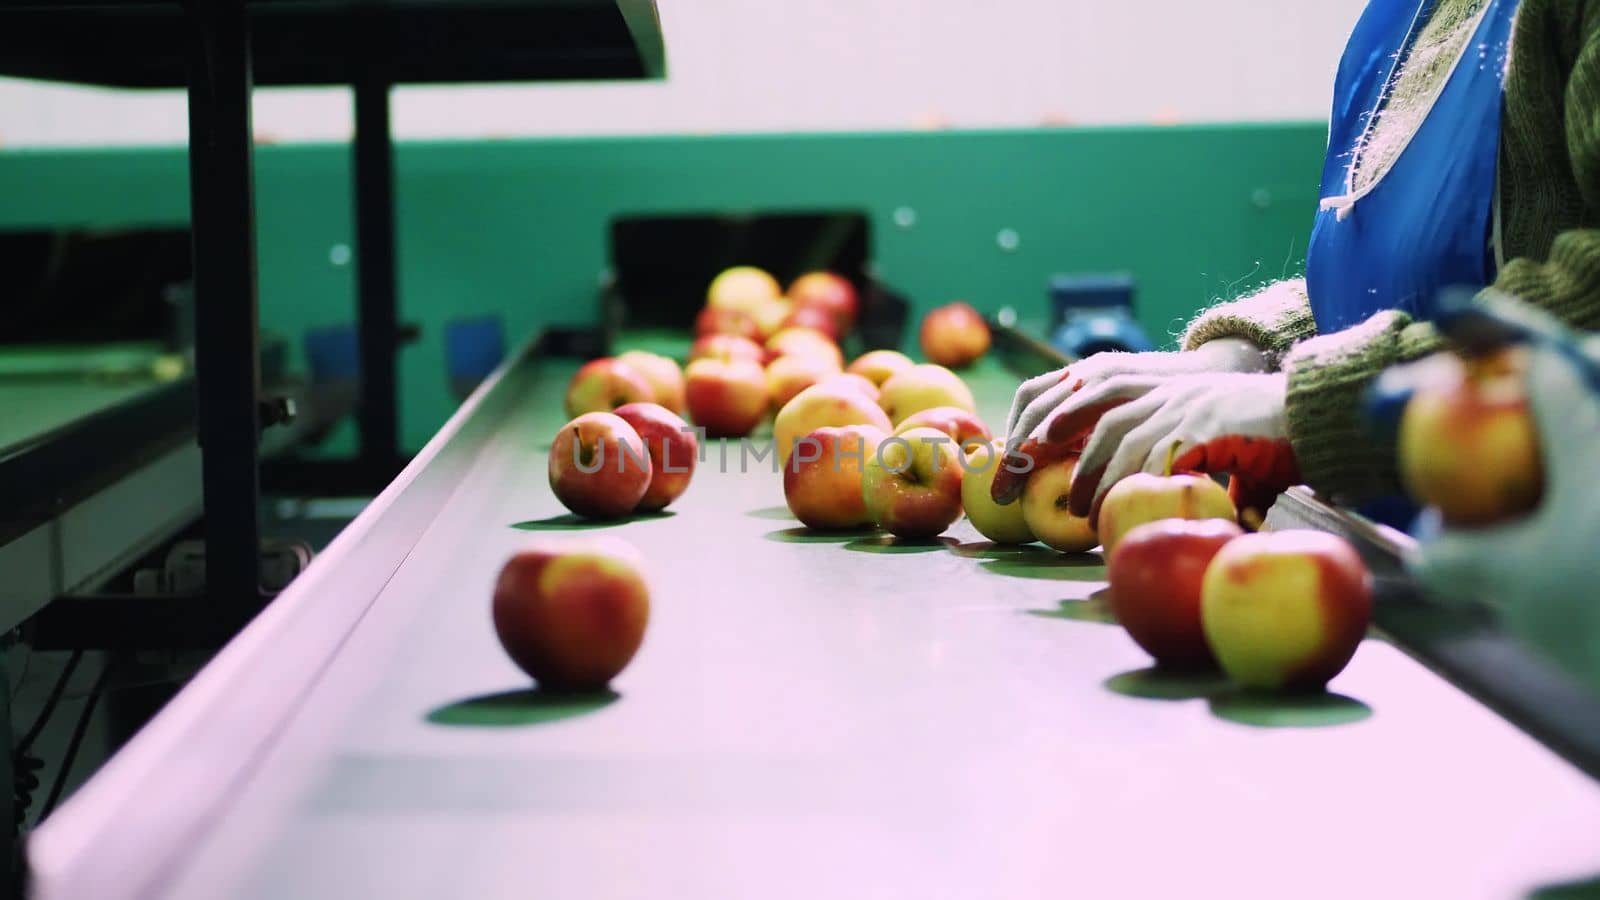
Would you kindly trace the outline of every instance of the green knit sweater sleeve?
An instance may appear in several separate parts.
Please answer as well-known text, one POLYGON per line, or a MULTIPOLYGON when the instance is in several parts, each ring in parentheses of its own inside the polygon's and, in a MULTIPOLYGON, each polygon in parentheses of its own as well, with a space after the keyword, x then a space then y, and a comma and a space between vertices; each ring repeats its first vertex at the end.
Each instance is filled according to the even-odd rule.
POLYGON ((1315 334, 1316 329, 1303 278, 1273 282, 1246 296, 1216 305, 1200 314, 1189 324, 1180 341, 1181 349, 1192 350, 1209 341, 1226 337, 1243 337, 1276 358, 1296 343, 1315 334))
MULTIPOLYGON (((1578 329, 1600 330, 1600 4, 1586 0, 1527 0, 1523 12, 1533 17, 1519 22, 1513 53, 1524 58, 1515 63, 1533 71, 1572 65, 1560 82, 1560 116, 1520 122, 1518 117, 1541 116, 1539 99, 1525 101, 1508 86, 1507 126, 1525 142, 1536 141, 1541 131, 1561 151, 1542 154, 1560 157, 1566 171, 1529 173, 1521 159, 1508 161, 1511 170, 1502 172, 1502 189, 1519 191, 1504 201, 1524 209, 1531 205, 1564 209, 1564 220, 1582 225, 1556 235, 1542 258, 1530 255, 1507 261, 1496 280, 1495 287, 1547 310, 1578 329)), ((1398 311, 1385 311, 1355 327, 1302 342, 1285 355, 1282 367, 1288 374, 1287 414, 1289 435, 1306 482, 1320 493, 1350 504, 1398 491, 1394 446, 1373 439, 1360 420, 1360 406, 1366 387, 1385 367, 1421 357, 1442 347, 1442 340, 1428 323, 1414 321, 1398 311)), ((1508 246, 1536 249, 1523 230, 1505 237, 1508 246)), ((1527 78, 1524 89, 1530 94, 1538 88, 1539 78, 1527 78)))

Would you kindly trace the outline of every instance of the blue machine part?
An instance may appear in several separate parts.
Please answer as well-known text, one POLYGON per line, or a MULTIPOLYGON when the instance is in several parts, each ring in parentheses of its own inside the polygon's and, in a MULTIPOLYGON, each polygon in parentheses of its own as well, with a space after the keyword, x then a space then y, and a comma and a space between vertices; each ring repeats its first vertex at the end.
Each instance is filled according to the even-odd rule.
POLYGON ((360 371, 359 343, 356 329, 351 325, 341 325, 307 330, 302 341, 313 381, 320 383, 358 379, 360 371))
POLYGON ((445 326, 445 349, 448 374, 452 380, 480 380, 487 377, 505 358, 505 339, 501 320, 497 315, 449 321, 445 326))
POLYGON ((1130 274, 1106 274, 1058 275, 1050 280, 1050 294, 1054 325, 1051 341, 1056 348, 1073 357, 1082 357, 1109 350, 1135 352, 1153 350, 1155 345, 1133 316, 1134 280, 1130 274))

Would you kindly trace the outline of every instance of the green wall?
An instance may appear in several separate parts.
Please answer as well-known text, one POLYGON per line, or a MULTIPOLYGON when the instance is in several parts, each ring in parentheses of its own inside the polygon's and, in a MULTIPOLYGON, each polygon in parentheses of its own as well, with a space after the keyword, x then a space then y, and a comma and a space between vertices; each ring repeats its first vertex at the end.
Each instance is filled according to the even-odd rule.
MULTIPOLYGON (((618 138, 402 144, 398 152, 402 318, 422 324, 424 339, 403 352, 404 443, 418 448, 453 408, 443 371, 442 323, 459 315, 502 312, 514 340, 540 324, 592 322, 597 281, 607 261, 606 234, 612 217, 633 213, 750 210, 860 209, 871 218, 873 257, 880 277, 910 296, 919 311, 959 296, 986 310, 1014 304, 1025 317, 1044 314, 1044 281, 1058 271, 1128 270, 1138 278, 1141 321, 1156 337, 1169 337, 1197 307, 1300 269, 1325 136, 1324 125, 1292 123, 1279 125, 973 132, 618 138), (1021 235, 1013 253, 1000 249, 995 235, 1007 227, 1021 235), (913 227, 897 226, 892 213, 903 206, 916 211, 913 227)), ((347 147, 336 145, 261 146, 257 187, 262 327, 297 339, 302 328, 352 319, 354 267, 333 262, 333 247, 352 241, 347 147)), ((180 147, 0 152, 0 228, 60 225, 120 226, 181 224, 187 220, 186 167, 180 147)))

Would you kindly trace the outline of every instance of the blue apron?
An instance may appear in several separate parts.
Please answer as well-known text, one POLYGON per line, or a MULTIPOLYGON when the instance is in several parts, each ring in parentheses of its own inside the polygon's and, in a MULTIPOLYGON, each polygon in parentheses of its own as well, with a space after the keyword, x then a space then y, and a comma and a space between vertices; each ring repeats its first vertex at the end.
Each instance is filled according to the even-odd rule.
MULTIPOLYGON (((1488 0, 1462 53, 1426 116, 1387 171, 1358 192, 1351 181, 1352 164, 1372 117, 1381 112, 1398 67, 1428 20, 1434 0, 1370 0, 1349 40, 1338 70, 1317 214, 1307 252, 1307 290, 1319 334, 1348 328, 1385 309, 1401 309, 1417 319, 1430 318, 1438 290, 1455 285, 1482 285, 1493 281, 1499 256, 1495 201, 1503 80, 1518 0, 1488 0)), ((1389 524, 1403 525, 1412 512, 1405 503, 1389 499, 1363 511, 1389 524)))

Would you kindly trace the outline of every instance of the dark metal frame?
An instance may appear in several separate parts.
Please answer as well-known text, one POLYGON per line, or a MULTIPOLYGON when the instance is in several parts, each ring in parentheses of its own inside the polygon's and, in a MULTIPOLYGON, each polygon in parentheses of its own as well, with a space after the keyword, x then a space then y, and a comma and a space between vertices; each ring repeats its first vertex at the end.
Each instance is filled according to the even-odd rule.
POLYGON ((528 342, 483 383, 433 439, 272 606, 247 624, 156 718, 119 752, 123 765, 99 773, 93 795, 66 815, 70 822, 47 821, 41 834, 46 841, 52 826, 70 831, 71 854, 46 854, 59 868, 37 873, 58 896, 148 896, 158 894, 179 859, 257 765, 405 559, 498 428, 535 387, 541 358, 587 346, 596 335, 550 332, 528 342), (229 735, 226 749, 194 740, 196 727, 229 735), (185 797, 182 804, 150 804, 149 797, 185 797), (248 669, 233 663, 251 658, 248 669), (274 652, 293 645, 295 653, 274 652))

